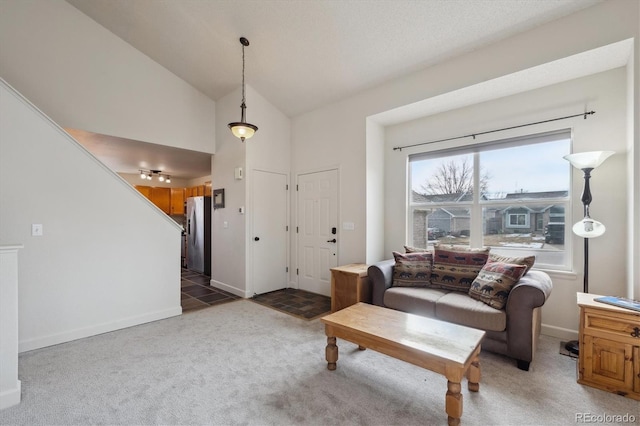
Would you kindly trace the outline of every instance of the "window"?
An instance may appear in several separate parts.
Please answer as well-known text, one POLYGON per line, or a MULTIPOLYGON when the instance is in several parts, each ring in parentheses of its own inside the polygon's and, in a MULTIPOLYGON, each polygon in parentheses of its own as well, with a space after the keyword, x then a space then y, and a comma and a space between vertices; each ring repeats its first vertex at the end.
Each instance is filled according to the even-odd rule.
POLYGON ((509 219, 509 227, 516 228, 528 228, 529 226, 528 222, 529 216, 527 213, 509 213, 508 217, 509 219))
POLYGON ((536 267, 550 269, 570 269, 568 246, 570 227, 565 227, 565 212, 569 212, 570 202, 569 196, 571 165, 561 157, 570 153, 570 131, 566 130, 452 150, 418 154, 410 157, 409 244, 418 247, 426 247, 438 242, 468 245, 474 247, 491 246, 492 252, 510 256, 536 255, 536 267))

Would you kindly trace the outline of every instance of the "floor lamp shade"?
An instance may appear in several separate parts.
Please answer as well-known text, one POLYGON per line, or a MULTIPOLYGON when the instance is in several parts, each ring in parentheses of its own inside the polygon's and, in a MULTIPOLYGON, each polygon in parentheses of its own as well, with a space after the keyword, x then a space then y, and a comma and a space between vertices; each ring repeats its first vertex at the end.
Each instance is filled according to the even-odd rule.
POLYGON ((573 166, 577 168, 582 170, 587 169, 595 169, 600 165, 609 157, 614 154, 614 151, 592 151, 590 152, 576 153, 564 156, 563 158, 570 162, 573 166))

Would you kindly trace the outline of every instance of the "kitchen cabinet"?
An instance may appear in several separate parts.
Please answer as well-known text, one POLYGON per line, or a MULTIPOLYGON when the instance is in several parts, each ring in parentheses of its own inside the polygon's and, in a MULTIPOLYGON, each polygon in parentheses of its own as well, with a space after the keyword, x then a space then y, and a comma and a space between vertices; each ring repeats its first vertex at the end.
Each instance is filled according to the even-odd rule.
POLYGON ((151 196, 150 200, 159 208, 167 214, 171 214, 171 188, 153 187, 151 189, 151 196))
POLYGON ((634 399, 640 400, 640 312, 609 305, 594 301, 597 295, 582 293, 578 293, 577 298, 580 312, 578 375, 578 383, 586 385, 634 399))
POLYGON ((151 199, 151 187, 147 186, 143 186, 137 185, 134 187, 143 195, 148 199, 151 199))
POLYGON ((184 207, 185 199, 185 188, 171 188, 170 215, 181 215, 185 213, 184 207))
POLYGON ((206 190, 206 186, 204 185, 197 185, 199 186, 195 186, 187 188, 186 188, 185 192, 186 194, 186 198, 200 196, 205 196, 203 195, 211 196, 211 195, 210 191, 207 195, 206 190))
POLYGON ((138 191, 146 197, 164 212, 170 215, 181 215, 185 214, 185 202, 186 198, 206 195, 211 197, 211 183, 185 188, 176 188, 156 187, 137 185, 135 187, 138 191), (209 192, 206 191, 208 186, 209 192))

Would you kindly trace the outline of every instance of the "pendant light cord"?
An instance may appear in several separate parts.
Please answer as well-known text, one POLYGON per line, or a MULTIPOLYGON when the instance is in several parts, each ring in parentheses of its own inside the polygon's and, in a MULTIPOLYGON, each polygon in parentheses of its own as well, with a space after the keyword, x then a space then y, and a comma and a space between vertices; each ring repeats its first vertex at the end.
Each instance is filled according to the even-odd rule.
POLYGON ((242 45, 242 103, 244 106, 245 102, 245 47, 243 43, 242 45))

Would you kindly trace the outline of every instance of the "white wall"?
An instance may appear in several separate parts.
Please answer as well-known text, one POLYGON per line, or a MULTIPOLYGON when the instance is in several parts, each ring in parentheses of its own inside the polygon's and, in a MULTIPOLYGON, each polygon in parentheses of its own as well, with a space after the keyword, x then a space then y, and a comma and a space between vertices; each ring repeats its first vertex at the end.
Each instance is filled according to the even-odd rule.
MULTIPOLYGON (((573 134, 573 153, 605 149, 617 152, 592 173, 591 186, 593 197, 591 216, 605 224, 607 231, 603 236, 590 241, 590 253, 589 288, 591 293, 625 295, 627 278, 627 246, 624 242, 628 235, 626 200, 627 186, 626 93, 626 68, 618 69, 471 106, 454 110, 386 128, 385 143, 386 184, 385 191, 387 224, 394 224, 386 230, 385 253, 390 257, 391 250, 402 251, 407 228, 406 199, 407 166, 408 156, 414 153, 475 144, 512 137, 570 128, 573 134), (414 143, 418 137, 425 142, 576 114, 594 109, 597 113, 585 120, 581 117, 542 124, 496 133, 452 141, 394 151, 393 147, 414 143)), ((576 292, 582 291, 583 250, 582 239, 573 235, 572 273, 550 272, 554 285, 552 295, 543 308, 545 333, 568 337, 571 330, 577 329, 578 309, 567 309, 567 301, 575 297, 576 292)), ((572 192, 574 199, 572 211, 567 214, 567 223, 573 224, 581 219, 583 215, 580 197, 584 181, 582 172, 573 168, 572 192)))
MULTIPOLYGON (((260 138, 260 129, 253 137, 243 143, 232 135, 227 126, 228 123, 238 121, 240 114, 241 89, 239 88, 228 95, 217 101, 216 127, 217 131, 216 136, 217 144, 216 153, 212 158, 212 189, 225 188, 225 208, 214 210, 212 214, 212 261, 211 284, 240 296, 245 296, 246 284, 245 266, 246 262, 246 227, 247 215, 238 214, 238 208, 246 205, 247 194, 246 187, 246 179, 238 180, 234 179, 234 169, 241 166, 246 174, 246 166, 247 146, 260 138), (222 226, 227 222, 227 227, 222 226)), ((263 124, 254 119, 254 113, 252 105, 247 98, 247 118, 250 123, 254 123, 261 129, 263 124)))
POLYGON ((0 2, 0 76, 64 128, 80 129, 102 134, 210 153, 215 152, 215 103, 182 80, 107 30, 63 0, 7 0, 0 2))
MULTIPOLYGON (((53 142, 67 135, 43 136, 37 134, 23 133, 3 140, 1 241, 21 242, 25 244, 21 291, 20 350, 26 350, 166 317, 180 313, 180 229, 170 219, 123 181, 77 148, 62 148, 53 152, 53 142), (45 237, 33 239, 29 233, 31 223, 44 223, 45 237), (30 173, 17 185, 11 185, 26 169, 30 173)), ((171 73, 62 0, 7 0, 0 2, 0 75, 62 126, 125 138, 210 153, 215 151, 215 103, 171 73)), ((19 125, 2 116, 2 125, 19 125)))
POLYGON ((0 243, 18 242, 23 244, 19 267, 19 329, 20 351, 29 350, 180 314, 180 228, 127 183, 104 166, 62 130, 2 81, 0 92, 0 243), (44 235, 40 237, 31 237, 31 224, 43 224, 44 235))
POLYGON ((251 248, 253 233, 252 183, 254 176, 254 170, 277 172, 289 175, 290 153, 290 120, 281 112, 251 87, 246 85, 246 120, 260 128, 253 137, 243 142, 233 136, 227 126, 229 122, 239 121, 240 113, 241 89, 239 88, 218 101, 216 121, 217 133, 217 150, 212 162, 212 180, 213 188, 225 188, 225 209, 215 209, 212 218, 212 285, 222 288, 244 297, 253 296, 253 285, 250 278, 253 265, 251 248), (234 171, 236 167, 243 167, 245 177, 241 180, 235 179, 234 171), (245 214, 238 213, 240 206, 245 208, 245 214), (228 228, 223 226, 226 221, 228 228))
MULTIPOLYGON (((258 126, 259 130, 251 139, 244 142, 247 146, 246 171, 246 244, 246 296, 250 297, 255 293, 253 279, 254 258, 253 254, 255 233, 253 229, 254 223, 254 208, 253 204, 254 194, 255 170, 284 174, 288 179, 290 175, 291 153, 291 120, 250 86, 247 86, 247 101, 251 109, 247 111, 249 122, 258 126)), ((293 186, 289 184, 290 194, 294 198, 293 186)), ((283 287, 288 286, 289 282, 284 282, 283 287)), ((293 272, 290 267, 290 276, 293 272)), ((238 114, 239 108, 235 107, 238 114)), ((291 223, 288 218, 287 223, 291 223)), ((290 231, 290 235, 295 234, 290 231)))
MULTIPOLYGON (((496 79, 506 78, 513 74, 628 39, 634 39, 632 65, 638 68, 640 25, 638 20, 640 3, 633 1, 611 0, 481 49, 370 89, 348 99, 293 118, 292 123, 292 173, 338 165, 341 171, 340 190, 340 218, 356 222, 356 232, 343 233, 340 243, 340 263, 379 260, 367 254, 380 253, 378 238, 367 239, 366 235, 372 235, 376 232, 384 234, 386 241, 404 233, 404 226, 385 216, 383 220, 376 219, 373 224, 384 222, 384 228, 361 230, 365 224, 367 206, 381 204, 375 199, 370 203, 367 197, 379 197, 385 187, 371 188, 366 184, 377 185, 377 179, 367 179, 364 149, 376 149, 369 144, 366 121, 369 117, 496 79)), ((615 257, 618 247, 626 245, 630 238, 634 240, 628 244, 631 248, 623 260, 629 271, 623 279, 632 280, 635 293, 640 294, 638 255, 640 227, 638 202, 628 208, 623 196, 616 199, 618 210, 626 210, 633 219, 633 228, 628 230, 631 236, 599 248, 605 253, 598 261, 603 264, 620 262, 615 257)), ((575 306, 575 292, 582 278, 577 278, 574 285, 569 284, 553 291, 561 312, 544 311, 543 322, 550 328, 577 330, 577 309, 572 312, 566 306, 575 306)), ((638 117, 640 77, 636 71, 628 80, 624 90, 636 112, 631 125, 631 136, 623 135, 635 149, 632 162, 637 168, 639 155, 638 117)), ((638 194, 640 184, 635 171, 630 173, 625 183, 633 194, 638 194)), ((620 157, 609 159, 598 176, 618 166, 626 167, 620 157)), ((556 77, 555 73, 548 75, 538 74, 532 84, 543 87, 556 77)), ((628 129, 625 113, 621 127, 628 129)), ((461 99, 469 105, 475 103, 469 99, 461 99)), ((585 67, 582 76, 589 74, 585 67)), ((609 135, 600 135, 602 140, 609 135)), ((386 170, 385 179, 390 178, 386 170)), ((386 205, 392 200, 385 199, 386 205)))

